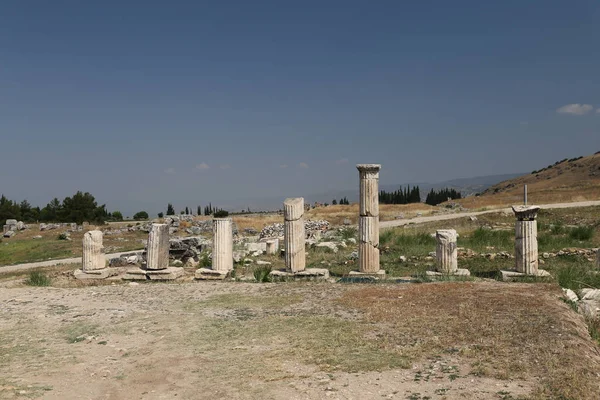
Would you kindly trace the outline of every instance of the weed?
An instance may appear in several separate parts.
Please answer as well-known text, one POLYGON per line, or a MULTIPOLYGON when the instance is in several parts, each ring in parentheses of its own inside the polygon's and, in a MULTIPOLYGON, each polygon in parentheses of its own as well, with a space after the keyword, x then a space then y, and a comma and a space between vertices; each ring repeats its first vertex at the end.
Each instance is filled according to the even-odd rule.
POLYGON ((574 228, 569 231, 569 237, 574 240, 583 241, 587 241, 591 239, 593 237, 594 233, 594 229, 590 226, 581 226, 574 228))
POLYGON ((37 271, 31 271, 28 278, 25 282, 26 285, 33 286, 48 286, 52 283, 51 282, 50 278, 45 275, 44 273, 37 271))
POLYGON ((257 282, 271 282, 271 278, 270 274, 272 270, 271 266, 260 266, 255 269, 253 273, 254 277, 257 282))
POLYGON ((358 237, 357 236, 357 228, 355 227, 347 227, 340 229, 341 238, 345 239, 349 239, 358 237))

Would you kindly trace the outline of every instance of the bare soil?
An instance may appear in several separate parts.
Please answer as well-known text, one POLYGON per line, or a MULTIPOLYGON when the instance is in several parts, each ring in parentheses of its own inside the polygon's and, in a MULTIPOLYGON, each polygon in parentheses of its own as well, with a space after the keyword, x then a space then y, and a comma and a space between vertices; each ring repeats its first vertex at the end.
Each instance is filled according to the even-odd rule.
MULTIPOLYGON (((397 285, 349 285, 325 283, 292 283, 262 284, 231 282, 202 282, 123 284, 100 286, 31 288, 13 280, 0 283, 0 398, 87 399, 485 399, 547 398, 600 399, 600 358, 597 346, 590 338, 582 318, 560 299, 560 289, 550 285, 508 284, 494 282, 397 285)), ((53 277, 56 286, 68 286, 71 276, 62 273, 53 277)))

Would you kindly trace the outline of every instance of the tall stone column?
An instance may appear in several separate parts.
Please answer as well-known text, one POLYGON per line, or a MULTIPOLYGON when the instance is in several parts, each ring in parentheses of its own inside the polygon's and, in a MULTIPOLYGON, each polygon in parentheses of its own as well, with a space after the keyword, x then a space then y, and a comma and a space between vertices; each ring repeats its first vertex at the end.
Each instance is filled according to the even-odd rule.
POLYGON ((150 233, 149 234, 147 249, 147 260, 146 269, 151 270, 161 270, 169 268, 169 224, 152 224, 150 233))
POLYGON ((436 246, 437 267, 438 272, 449 274, 454 274, 458 271, 457 256, 457 235, 456 231, 452 229, 446 230, 437 230, 436 232, 437 248, 436 246))
POLYGON ((378 188, 380 164, 358 164, 357 169, 359 170, 360 184, 359 213, 359 272, 364 273, 377 273, 380 269, 379 248, 379 204, 378 200, 379 192, 378 188))
POLYGON ((284 201, 284 233, 285 255, 285 261, 286 269, 294 273, 300 272, 305 270, 305 240, 304 211, 304 198, 289 198, 284 201))
POLYGON ((233 243, 232 222, 232 218, 213 218, 213 242, 212 265, 212 270, 226 273, 233 270, 233 243))
POLYGON ((105 268, 105 259, 103 243, 103 235, 102 231, 96 230, 86 232, 83 236, 83 246, 82 269, 84 272, 103 269, 105 268))
POLYGON ((516 261, 515 268, 517 272, 529 275, 538 275, 538 254, 537 231, 537 225, 536 216, 540 208, 535 206, 513 206, 512 208, 517 220, 515 224, 515 257, 516 261))

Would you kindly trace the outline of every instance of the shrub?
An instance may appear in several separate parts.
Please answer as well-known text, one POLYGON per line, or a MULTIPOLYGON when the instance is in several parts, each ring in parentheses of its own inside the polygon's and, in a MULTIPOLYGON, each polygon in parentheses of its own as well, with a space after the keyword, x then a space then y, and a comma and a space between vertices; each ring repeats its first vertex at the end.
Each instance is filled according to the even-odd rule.
POLYGON ((58 239, 59 240, 71 240, 71 239, 68 233, 66 232, 59 234, 58 239))
POLYGON ((569 231, 569 237, 574 240, 585 241, 589 240, 593 237, 594 231, 594 229, 590 226, 580 226, 575 228, 574 228, 569 231))
POLYGON ((357 238, 357 228, 353 227, 345 227, 340 230, 341 235, 343 239, 357 238))
POLYGON ((25 282, 26 285, 33 286, 49 286, 51 282, 50 278, 45 275, 44 273, 37 271, 31 271, 28 278, 25 282))
POLYGON ((164 213, 160 212, 158 214, 158 218, 163 218, 164 217, 164 213))
POLYGON ((215 212, 214 213, 214 217, 217 218, 223 218, 228 216, 229 214, 229 212, 225 210, 219 210, 215 212))
POLYGON ((272 269, 271 266, 261 266, 257 268, 256 268, 253 273, 254 277, 257 282, 271 282, 271 278, 270 273, 272 269))

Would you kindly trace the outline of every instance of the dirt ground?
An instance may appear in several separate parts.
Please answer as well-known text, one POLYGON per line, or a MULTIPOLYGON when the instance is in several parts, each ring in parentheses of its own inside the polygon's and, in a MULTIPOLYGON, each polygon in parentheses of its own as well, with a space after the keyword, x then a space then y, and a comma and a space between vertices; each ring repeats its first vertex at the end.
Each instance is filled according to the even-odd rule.
POLYGON ((26 287, 19 281, 4 281, 0 287, 0 398, 87 399, 486 399, 551 398, 559 393, 567 398, 598 398, 600 390, 597 380, 600 365, 597 345, 589 337, 582 318, 559 299, 559 289, 546 285, 507 284, 498 282, 385 285, 336 284, 311 282, 267 284, 232 282, 202 282, 123 284, 77 287, 26 287))

